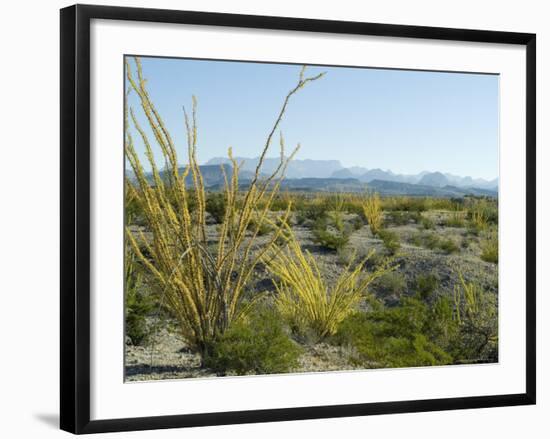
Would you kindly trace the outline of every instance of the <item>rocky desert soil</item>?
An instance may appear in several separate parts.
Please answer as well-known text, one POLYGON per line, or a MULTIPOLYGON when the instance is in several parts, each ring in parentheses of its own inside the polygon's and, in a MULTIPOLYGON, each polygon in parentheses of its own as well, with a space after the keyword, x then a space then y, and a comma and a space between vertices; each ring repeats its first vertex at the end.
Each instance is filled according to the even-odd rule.
MULTIPOLYGON (((414 294, 415 279, 420 274, 436 274, 439 278, 438 295, 452 295, 454 286, 458 281, 458 272, 461 272, 465 279, 478 283, 484 288, 497 294, 498 288, 498 265, 483 261, 480 257, 479 237, 473 235, 465 228, 437 225, 429 232, 436 234, 443 239, 452 239, 459 247, 458 252, 449 254, 437 249, 432 250, 413 244, 414 236, 423 231, 422 226, 412 222, 406 225, 386 227, 398 235, 401 246, 396 255, 395 260, 399 267, 397 271, 405 279, 405 286, 398 294, 390 293, 377 283, 372 286, 372 292, 390 306, 398 301, 400 294, 414 294)), ((159 327, 149 344, 144 346, 126 345, 126 360, 125 375, 127 381, 211 377, 216 376, 213 372, 201 367, 199 357, 188 350, 184 341, 180 339, 171 322, 149 322, 159 327)), ((311 230, 306 226, 294 225, 293 230, 303 247, 313 254, 329 282, 335 280, 354 251, 359 258, 373 249, 379 254, 385 254, 383 242, 372 235, 367 224, 354 232, 346 249, 339 253, 325 249, 314 242, 311 230)), ((306 347, 300 359, 300 367, 294 372, 315 372, 333 370, 347 370, 356 368, 345 359, 349 357, 340 348, 326 344, 314 344, 306 347)), ((255 274, 254 291, 273 291, 273 286, 266 270, 260 266, 255 274)), ((448 212, 431 211, 422 213, 437 224, 441 223, 448 212)), ((215 238, 217 224, 208 225, 210 235, 215 238)), ((345 219, 352 220, 354 215, 348 214, 345 219)), ((266 234, 260 240, 270 239, 266 234)))

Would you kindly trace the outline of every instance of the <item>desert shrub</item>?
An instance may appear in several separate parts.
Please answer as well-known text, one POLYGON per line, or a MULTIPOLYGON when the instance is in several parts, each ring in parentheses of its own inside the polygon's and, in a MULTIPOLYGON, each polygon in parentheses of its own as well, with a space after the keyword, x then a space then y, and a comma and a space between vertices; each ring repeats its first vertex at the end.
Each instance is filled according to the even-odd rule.
POLYGON ((293 196, 288 193, 284 193, 278 195, 272 202, 270 206, 270 211, 286 211, 291 205, 295 203, 293 196))
POLYGON ((383 210, 388 211, 395 211, 418 212, 422 212, 428 210, 429 202, 427 198, 419 197, 400 196, 398 197, 390 197, 384 198, 382 202, 382 206, 383 210))
POLYGON ((422 218, 419 212, 415 211, 411 212, 405 211, 389 211, 386 216, 386 221, 396 226, 407 225, 411 223, 418 223, 422 218))
POLYGON ((131 341, 135 345, 140 345, 146 342, 150 335, 150 329, 147 323, 147 316, 154 310, 155 302, 148 291, 144 287, 142 274, 136 256, 128 246, 125 255, 125 334, 131 341))
POLYGON ((396 268, 390 266, 390 260, 372 272, 364 272, 364 266, 371 253, 354 265, 353 259, 345 268, 333 285, 328 285, 322 275, 316 260, 308 251, 304 253, 296 239, 291 239, 286 250, 280 251, 266 259, 266 266, 275 279, 275 284, 277 292, 276 305, 281 314, 289 323, 294 332, 298 334, 307 334, 312 332, 320 339, 335 333, 340 322, 353 312, 360 300, 367 294, 371 283, 379 277, 396 268))
POLYGON ((482 229, 490 224, 494 225, 498 224, 498 202, 495 198, 481 197, 468 197, 466 204, 468 209, 468 217, 475 222, 479 220, 479 225, 482 229))
POLYGON ((460 228, 465 226, 465 213, 460 211, 454 211, 445 219, 443 225, 444 225, 448 227, 453 227, 460 228))
POLYGON ((247 227, 248 230, 254 232, 255 230, 258 236, 262 236, 266 235, 274 230, 271 222, 266 219, 262 221, 258 215, 253 216, 250 222, 247 227))
POLYGON ((389 308, 381 307, 374 311, 366 313, 355 313, 342 322, 335 337, 335 341, 340 344, 350 345, 356 352, 351 361, 366 367, 409 367, 448 364, 452 363, 452 357, 439 346, 430 336, 436 323, 441 323, 435 321, 436 313, 427 305, 417 298, 403 298, 398 306, 389 308))
POLYGON ((323 201, 326 206, 328 211, 344 212, 344 207, 346 203, 346 197, 341 193, 330 193, 325 196, 323 201))
POLYGON ((435 291, 439 285, 439 277, 435 274, 432 273, 428 274, 420 274, 416 277, 415 282, 415 289, 417 294, 424 300, 428 299, 435 291))
POLYGON ((480 211, 475 210, 471 212, 470 229, 476 234, 485 230, 488 226, 487 216, 486 218, 484 211, 478 210, 480 211))
POLYGON ((459 279, 454 291, 454 301, 445 296, 439 297, 430 304, 425 301, 419 293, 412 297, 402 297, 397 306, 385 307, 379 302, 373 302, 372 310, 364 313, 355 313, 347 317, 340 325, 337 332, 331 339, 334 343, 355 348, 351 360, 365 367, 396 367, 496 361, 498 357, 497 314, 496 295, 483 290, 477 284, 465 281, 459 272, 459 279))
POLYGON ((357 260, 361 260, 366 259, 365 266, 370 269, 374 269, 384 264, 384 262, 389 258, 367 247, 359 246, 354 248, 354 247, 350 245, 343 248, 337 251, 337 260, 339 265, 347 266, 357 260))
POLYGON ((450 239, 441 239, 438 244, 438 248, 442 251, 447 254, 456 253, 460 251, 460 248, 454 240, 450 239))
MULTIPOLYGON (((439 296, 430 306, 430 319, 425 328, 424 327, 425 334, 429 339, 446 352, 452 356, 452 352, 453 346, 456 342, 459 332, 458 324, 454 318, 453 300, 447 296, 439 296)), ((416 299, 422 299, 421 295, 417 293, 416 299)), ((453 363, 457 358, 453 357, 453 363)))
POLYGON ((437 248, 439 241, 438 235, 432 232, 425 231, 427 232, 419 232, 415 234, 410 238, 410 242, 414 245, 420 247, 424 247, 432 250, 437 248))
POLYGON ((431 250, 440 250, 447 254, 458 252, 460 249, 456 242, 451 239, 443 239, 439 237, 436 233, 428 231, 419 232, 414 235, 410 238, 410 242, 415 246, 424 247, 431 250))
POLYGON ((356 254, 355 250, 349 247, 344 247, 337 251, 337 261, 339 265, 347 266, 356 256, 356 254))
POLYGON ((372 234, 377 234, 382 227, 383 223, 383 217, 381 201, 380 197, 378 193, 367 193, 364 200, 363 205, 363 212, 366 219, 369 225, 372 234))
POLYGON ((420 220, 420 224, 424 230, 435 229, 435 222, 431 219, 425 216, 422 216, 420 220))
POLYGON ((385 247, 389 254, 394 255, 401 245, 398 236, 395 232, 383 229, 378 231, 378 236, 383 242, 385 247))
POLYGON ((136 289, 132 290, 127 290, 125 314, 125 334, 131 341, 135 345, 141 345, 147 342, 151 334, 151 329, 147 322, 147 317, 154 309, 155 303, 150 294, 149 295, 145 289, 136 289))
POLYGON ((338 251, 344 248, 348 244, 352 231, 350 226, 344 222, 343 215, 340 211, 326 212, 325 215, 316 220, 312 231, 313 235, 313 241, 328 249, 338 251))
POLYGON ((491 231, 493 232, 488 233, 486 237, 482 240, 480 244, 481 250, 481 259, 485 261, 497 264, 498 262, 498 235, 496 231, 491 231))
POLYGON ((261 374, 281 373, 288 372, 298 366, 298 358, 302 350, 286 333, 280 316, 272 310, 265 309, 250 313, 248 318, 234 323, 229 329, 210 345, 208 352, 204 360, 204 365, 220 374, 231 372, 241 375, 252 373, 261 374))
POLYGON ((472 220, 471 218, 473 228, 479 231, 485 230, 486 229, 488 224, 487 217, 485 213, 486 212, 479 210, 481 211, 473 211, 472 214, 472 220))
POLYGON ((498 206, 496 200, 482 198, 481 200, 476 198, 469 200, 469 204, 468 215, 470 220, 469 223, 470 232, 476 235, 487 230, 491 224, 496 225, 498 224, 498 206))
POLYGON ((352 229, 355 231, 359 230, 363 227, 364 223, 363 220, 360 215, 356 214, 350 221, 352 229))
POLYGON ((299 208, 301 209, 296 209, 296 223, 300 225, 307 225, 307 223, 313 224, 320 218, 325 218, 327 211, 327 207, 325 203, 319 202, 309 202, 304 205, 299 208))
POLYGON ((328 249, 338 251, 344 248, 348 244, 350 236, 349 234, 343 233, 336 231, 337 232, 332 231, 325 227, 317 226, 313 229, 314 238, 314 242, 315 242, 328 249))
POLYGON ((399 297, 407 288, 407 284, 404 276, 398 272, 394 271, 392 272, 386 273, 378 278, 375 283, 378 291, 384 296, 395 296, 399 297))
POLYGON ((496 361, 498 357, 498 333, 497 298, 496 294, 485 290, 477 283, 466 281, 461 273, 458 273, 458 282, 454 287, 454 319, 459 329, 459 334, 451 344, 450 351, 459 362, 479 362, 496 361))
POLYGON ((464 198, 427 198, 426 201, 427 210, 439 210, 452 211, 459 210, 457 211, 463 210, 464 198))
POLYGON ((346 212, 358 215, 364 221, 363 201, 361 197, 356 195, 349 195, 344 202, 343 208, 346 212))
POLYGON ((392 256, 388 256, 380 252, 375 251, 371 251, 369 257, 366 261, 366 267, 371 270, 374 270, 382 266, 392 259, 392 256))
POLYGON ((216 232, 215 245, 209 245, 212 239, 206 232, 207 194, 197 158, 198 132, 196 118, 197 99, 193 98, 192 113, 183 112, 187 135, 188 164, 181 173, 176 145, 150 97, 139 58, 135 58, 135 73, 127 60, 126 75, 130 92, 136 94, 143 114, 138 119, 131 104, 126 106, 125 121, 125 152, 135 177, 135 184, 127 185, 141 207, 152 236, 149 242, 140 231, 137 235, 126 227, 126 237, 137 257, 149 274, 153 285, 163 296, 165 306, 178 322, 181 335, 192 348, 203 356, 211 341, 216 340, 233 324, 246 317, 251 306, 243 300, 254 271, 264 254, 276 247, 276 241, 282 232, 282 226, 274 231, 269 240, 257 248, 257 228, 246 234, 254 215, 259 215, 260 225, 267 216, 272 201, 277 194, 286 169, 296 150, 286 158, 284 151, 284 142, 282 136, 280 141, 281 159, 276 171, 267 178, 261 176, 262 165, 286 111, 287 105, 292 96, 306 85, 322 76, 305 77, 303 67, 296 85, 287 95, 260 154, 256 172, 243 191, 239 185, 239 167, 229 148, 228 154, 232 167, 231 176, 224 174, 225 184, 222 192, 225 206, 223 218, 216 232), (145 154, 152 170, 152 180, 147 176, 135 147, 135 133, 145 148, 145 154), (161 177, 151 145, 153 137, 158 145, 166 166, 161 177), (138 241, 143 242, 150 257, 146 257, 141 251, 138 241), (187 179, 192 181, 193 191, 187 191, 187 179), (172 201, 166 197, 169 190, 175 195, 172 201), (147 120, 147 129, 142 128, 140 121, 147 120), (196 206, 191 213, 190 206, 193 198, 196 206))
POLYGON ((226 200, 223 193, 209 193, 206 197, 206 202, 205 209, 215 220, 219 224, 223 223, 225 217, 226 209, 226 200))

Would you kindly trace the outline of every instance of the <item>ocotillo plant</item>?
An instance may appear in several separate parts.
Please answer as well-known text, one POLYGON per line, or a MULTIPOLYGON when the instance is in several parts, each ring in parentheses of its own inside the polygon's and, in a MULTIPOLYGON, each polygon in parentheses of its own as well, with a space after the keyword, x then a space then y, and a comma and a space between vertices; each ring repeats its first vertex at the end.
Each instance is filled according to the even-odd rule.
POLYGON ((182 334, 191 347, 203 355, 207 353, 212 341, 225 332, 233 322, 245 316, 252 305, 252 300, 245 302, 245 292, 255 268, 264 254, 272 248, 281 234, 290 212, 290 207, 266 244, 258 245, 258 234, 267 216, 271 204, 277 194, 286 169, 299 146, 286 159, 282 135, 280 143, 280 161, 276 170, 266 178, 260 177, 263 163, 292 96, 307 84, 320 78, 323 74, 305 78, 305 67, 301 70, 297 84, 287 95, 264 145, 253 177, 247 189, 241 192, 239 186, 239 171, 242 164, 238 164, 229 149, 228 154, 232 169, 231 175, 222 167, 224 179, 225 214, 217 232, 216 246, 209 245, 207 238, 206 189, 197 159, 198 133, 196 112, 197 102, 194 97, 191 115, 184 111, 184 117, 187 134, 187 147, 188 165, 180 172, 176 145, 148 93, 140 59, 135 57, 135 74, 130 63, 126 62, 126 73, 129 86, 128 92, 136 93, 150 131, 142 128, 133 108, 126 109, 125 146, 126 156, 135 174, 135 182, 127 180, 126 184, 140 206, 152 238, 148 239, 143 232, 135 234, 126 228, 126 238, 156 284, 161 301, 177 320, 182 334), (145 154, 152 170, 152 183, 148 179, 136 150, 133 135, 137 131, 145 148, 145 154), (149 132, 153 134, 154 140, 160 148, 165 164, 162 176, 155 160, 149 132), (192 190, 186 186, 188 180, 192 181, 192 190))
POLYGON ((277 293, 276 304, 281 314, 288 319, 292 327, 299 332, 313 331, 320 339, 335 334, 339 324, 354 311, 360 300, 368 294, 368 288, 373 281, 384 274, 392 271, 398 267, 391 265, 391 260, 387 260, 373 272, 367 273, 363 271, 365 262, 372 256, 372 252, 356 264, 353 257, 339 277, 334 285, 328 285, 322 275, 316 260, 307 250, 305 254, 289 228, 290 234, 287 248, 278 250, 265 259, 268 270, 274 275, 277 293))
POLYGON ((382 226, 383 218, 382 210, 381 201, 380 197, 378 193, 372 193, 368 192, 366 195, 365 200, 363 204, 363 211, 366 218, 368 222, 370 229, 373 234, 377 234, 381 230, 382 226))

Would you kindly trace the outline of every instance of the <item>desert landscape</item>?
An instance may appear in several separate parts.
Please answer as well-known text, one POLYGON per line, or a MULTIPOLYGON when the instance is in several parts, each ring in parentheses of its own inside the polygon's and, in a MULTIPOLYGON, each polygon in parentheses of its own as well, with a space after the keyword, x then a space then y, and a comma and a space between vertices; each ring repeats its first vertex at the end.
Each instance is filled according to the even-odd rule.
POLYGON ((377 168, 344 167, 338 159, 296 159, 297 148, 288 152, 279 128, 294 95, 323 81, 324 73, 309 76, 303 67, 294 86, 287 94, 264 143, 256 157, 234 157, 231 147, 225 157, 213 157, 199 165, 197 154, 199 142, 196 99, 184 117, 188 145, 179 150, 152 101, 139 58, 127 63, 128 94, 133 93, 140 106, 126 105, 126 135, 125 376, 126 381, 337 371, 360 369, 443 366, 498 362, 498 179, 471 178, 438 171, 403 174, 377 168), (152 143, 160 150, 163 166, 157 164, 152 143), (269 153, 278 139, 280 155, 276 157, 269 153), (137 141, 144 146, 144 156, 136 152, 137 141))

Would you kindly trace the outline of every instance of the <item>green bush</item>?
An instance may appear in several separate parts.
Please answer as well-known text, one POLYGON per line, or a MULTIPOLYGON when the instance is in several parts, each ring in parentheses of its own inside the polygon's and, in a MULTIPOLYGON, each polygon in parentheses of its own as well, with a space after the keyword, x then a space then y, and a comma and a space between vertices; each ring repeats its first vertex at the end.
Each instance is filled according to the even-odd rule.
POLYGON ((259 220, 258 216, 254 217, 253 217, 247 227, 247 229, 253 232, 258 228, 258 236, 262 236, 267 234, 273 231, 273 227, 266 221, 261 222, 258 227, 259 220))
POLYGON ((209 354, 204 358, 204 365, 220 374, 231 372, 241 375, 250 373, 259 374, 282 373, 289 371, 298 366, 298 358, 301 352, 300 348, 288 335, 281 324, 282 320, 279 314, 269 309, 261 309, 251 314, 247 322, 241 321, 232 325, 218 340, 213 343, 209 350, 209 354))
POLYGON ((356 214, 351 221, 351 225, 354 231, 360 230, 363 227, 364 223, 363 219, 362 219, 361 215, 357 214, 356 214))
POLYGON ((447 254, 458 252, 460 249, 456 242, 451 239, 442 239, 434 232, 425 231, 423 232, 419 232, 411 237, 410 241, 413 245, 427 248, 431 250, 440 250, 447 254))
POLYGON ((375 281, 375 284, 380 292, 385 296, 399 296, 406 290, 407 284, 405 279, 403 275, 399 273, 394 271, 385 274, 375 281))
POLYGON ((325 203, 311 202, 299 207, 301 209, 296 208, 296 223, 299 225, 305 225, 309 222, 314 223, 320 218, 325 218, 327 211, 327 207, 325 203))
POLYGON ((126 314, 126 322, 125 333, 134 345, 141 345, 148 341, 151 332, 147 322, 146 317, 154 310, 154 302, 150 295, 142 290, 135 289, 128 291, 127 289, 125 316, 126 314))
POLYGON ((407 212, 409 211, 389 211, 386 215, 386 220, 390 223, 396 226, 400 226, 405 225, 412 223, 417 223, 422 219, 421 214, 417 211, 407 212))
POLYGON ((390 231, 386 229, 383 229, 378 232, 378 236, 383 242, 385 247, 391 255, 395 254, 400 247, 401 246, 398 235, 394 232, 390 231))
POLYGON ((416 277, 415 281, 415 285, 416 293, 424 300, 432 296, 435 291, 439 285, 439 277, 435 274, 421 274, 416 277))
POLYGON ((206 198, 206 211, 214 218, 217 223, 223 223, 226 209, 226 201, 224 195, 221 193, 209 193, 206 198))
POLYGON ((345 224, 341 212, 333 212, 335 213, 326 214, 316 220, 312 231, 315 242, 328 249, 338 251, 344 248, 348 243, 350 238, 351 232, 349 225, 345 224))
MULTIPOLYGON (((484 290, 476 284, 464 280, 460 274, 459 283, 455 285, 454 303, 448 296, 440 296, 430 304, 423 300, 422 294, 418 293, 413 297, 402 297, 398 305, 390 307, 383 306, 381 301, 369 299, 369 312, 358 312, 346 318, 340 325, 336 334, 331 340, 335 344, 352 348, 350 360, 358 365, 370 368, 389 367, 422 366, 450 364, 493 362, 498 360, 498 333, 497 300, 496 294, 484 290)), ((424 283, 430 288, 435 281, 429 280, 424 283)))
POLYGON ((314 237, 314 241, 319 244, 328 249, 338 251, 344 248, 348 244, 349 240, 349 235, 337 232, 331 231, 325 228, 316 227, 313 231, 314 237))
POLYGON ((428 207, 432 199, 419 197, 398 196, 396 197, 386 197, 383 201, 383 207, 382 205, 384 211, 395 211, 418 212, 422 212, 428 210, 428 207))
POLYGON ((146 342, 150 334, 150 329, 147 323, 147 317, 154 309, 155 303, 150 293, 143 288, 143 284, 142 275, 135 257, 134 253, 128 249, 125 255, 125 334, 131 341, 135 345, 140 345, 146 342))
MULTIPOLYGON (((383 254, 384 253, 375 251, 367 260, 365 265, 369 270, 373 270, 378 268, 384 265, 388 260, 388 256, 383 254)), ((364 254, 359 254, 356 256, 361 257, 367 256, 365 255, 369 253, 362 253, 364 254)))
POLYGON ((429 336, 434 332, 432 328, 437 323, 434 318, 436 314, 425 303, 415 298, 404 298, 399 306, 388 308, 383 308, 367 313, 357 313, 347 318, 340 326, 339 331, 335 337, 335 342, 353 347, 356 353, 350 359, 357 364, 367 367, 406 367, 448 364, 452 363, 452 357, 429 336))

